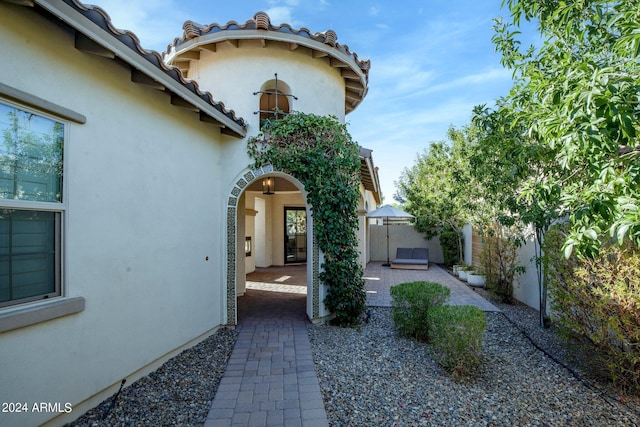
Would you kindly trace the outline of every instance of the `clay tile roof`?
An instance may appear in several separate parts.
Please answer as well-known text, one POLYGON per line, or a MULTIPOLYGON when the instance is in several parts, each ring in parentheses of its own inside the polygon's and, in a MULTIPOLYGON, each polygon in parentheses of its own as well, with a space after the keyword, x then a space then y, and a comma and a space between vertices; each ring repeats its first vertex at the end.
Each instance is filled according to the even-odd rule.
POLYGON ((110 17, 104 10, 99 7, 91 5, 86 5, 77 0, 63 0, 63 2, 81 14, 99 27, 108 32, 108 34, 119 41, 159 70, 183 86, 196 97, 204 101, 235 123, 244 131, 247 125, 244 119, 236 117, 235 111, 226 108, 223 103, 215 101, 210 93, 201 90, 196 82, 185 78, 179 68, 169 65, 164 62, 161 54, 155 51, 146 49, 142 47, 138 38, 132 31, 117 29, 113 24, 110 17))
POLYGON ((164 53, 166 55, 170 54, 172 49, 180 46, 189 40, 201 36, 222 31, 235 30, 251 30, 260 29, 270 31, 293 34, 330 45, 330 46, 352 58, 354 61, 367 76, 370 68, 370 60, 360 60, 355 52, 350 51, 348 45, 342 45, 337 42, 337 34, 332 30, 328 30, 322 33, 313 33, 308 29, 303 27, 297 30, 293 28, 288 24, 284 23, 278 26, 272 24, 268 15, 264 12, 257 12, 252 19, 246 21, 245 24, 240 25, 235 21, 230 21, 225 25, 214 23, 207 25, 201 25, 189 20, 184 23, 183 28, 184 32, 182 38, 175 38, 172 44, 169 45, 164 53))
POLYGON ((244 24, 240 24, 235 21, 230 21, 225 25, 214 23, 207 25, 201 25, 189 20, 184 23, 182 37, 174 39, 163 54, 164 58, 170 62, 199 43, 203 43, 218 38, 227 40, 253 38, 280 40, 285 36, 294 36, 294 41, 312 49, 321 49, 334 60, 342 63, 345 70, 351 69, 351 75, 347 70, 343 76, 352 82, 360 80, 359 84, 348 84, 349 89, 355 91, 350 93, 350 105, 347 105, 347 112, 353 110, 366 94, 370 67, 370 60, 361 60, 355 52, 351 52, 348 46, 338 43, 338 37, 334 30, 313 33, 307 28, 294 29, 286 23, 278 26, 272 24, 268 15, 264 12, 257 12, 252 19, 247 20, 244 24))

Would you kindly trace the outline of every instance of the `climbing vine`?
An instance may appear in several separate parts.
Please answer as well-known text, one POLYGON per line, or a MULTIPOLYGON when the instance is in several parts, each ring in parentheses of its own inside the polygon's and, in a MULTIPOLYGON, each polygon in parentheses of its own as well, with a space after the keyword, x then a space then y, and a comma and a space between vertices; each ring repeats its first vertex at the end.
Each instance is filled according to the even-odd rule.
POLYGON ((345 126, 333 116, 321 116, 296 112, 278 120, 268 120, 263 124, 262 133, 248 140, 248 154, 255 161, 254 166, 259 167, 270 164, 276 169, 292 175, 304 185, 314 221, 314 235, 324 255, 323 269, 319 278, 329 287, 324 302, 333 315, 333 322, 340 325, 358 325, 365 309, 366 295, 364 289, 363 273, 359 262, 357 234, 358 225, 357 208, 359 198, 360 168, 359 147, 352 139, 345 126))

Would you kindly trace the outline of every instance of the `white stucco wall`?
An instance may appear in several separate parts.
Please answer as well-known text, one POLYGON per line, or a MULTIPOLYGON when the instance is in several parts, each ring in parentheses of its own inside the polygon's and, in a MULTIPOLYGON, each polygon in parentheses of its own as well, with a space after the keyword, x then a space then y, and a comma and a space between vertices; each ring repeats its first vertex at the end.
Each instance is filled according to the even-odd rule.
MULTIPOLYGON (((195 343, 225 322, 226 308, 222 273, 226 268, 224 261, 224 212, 220 187, 222 169, 221 144, 241 144, 232 138, 220 136, 218 128, 198 121, 198 115, 171 105, 167 94, 130 82, 130 71, 112 61, 75 50, 73 35, 21 7, 0 2, 0 54, 12 64, 0 68, 0 82, 86 115, 87 124, 68 123, 65 151, 64 277, 64 295, 87 299, 84 312, 0 334, 0 402, 71 402, 73 419, 108 395, 99 395, 92 401, 84 400, 119 382, 149 364, 190 342, 195 343)), ((0 414, 0 426, 38 425, 57 414, 36 413, 11 415, 0 414)))
POLYGON ((370 238, 369 224, 370 220, 366 215, 377 208, 376 202, 373 193, 365 189, 363 184, 360 185, 361 198, 358 210, 359 221, 358 238, 358 250, 360 255, 359 260, 363 269, 365 269, 368 262, 371 261, 370 238))
POLYGON ((215 98, 232 107, 236 113, 245 118, 256 134, 259 126, 259 116, 253 113, 259 109, 259 96, 252 93, 262 90, 263 83, 273 80, 276 72, 279 80, 287 85, 298 99, 289 99, 291 110, 317 114, 332 114, 344 122, 344 81, 340 74, 340 69, 331 67, 327 58, 313 58, 304 47, 291 52, 284 44, 270 42, 265 49, 258 41, 242 40, 238 48, 222 43, 218 44, 215 52, 205 50, 200 52, 200 61, 194 61, 198 69, 189 77, 198 81, 204 89, 211 91, 215 98))
POLYGON ((523 266, 526 270, 524 274, 518 277, 514 284, 514 297, 518 300, 539 311, 540 303, 540 295, 535 262, 535 238, 531 225, 527 230, 528 237, 526 243, 518 249, 519 265, 523 266))

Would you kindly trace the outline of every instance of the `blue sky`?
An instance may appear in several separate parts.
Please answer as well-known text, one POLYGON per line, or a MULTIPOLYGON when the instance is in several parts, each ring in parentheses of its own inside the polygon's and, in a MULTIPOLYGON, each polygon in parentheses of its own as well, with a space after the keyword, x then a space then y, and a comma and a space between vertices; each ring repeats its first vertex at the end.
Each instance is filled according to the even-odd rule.
POLYGON ((508 11, 501 9, 501 0, 399 0, 395 1, 329 0, 241 0, 234 1, 203 0, 92 0, 108 13, 116 27, 133 31, 140 39, 144 48, 164 51, 173 38, 182 36, 182 25, 187 19, 202 24, 218 23, 224 24, 232 20, 242 23, 252 18, 257 11, 264 11, 270 16, 272 24, 288 23, 295 28, 305 27, 315 33, 332 29, 338 34, 338 43, 345 44, 362 59, 371 59, 371 65, 368 95, 356 110, 346 116, 350 133, 359 144, 373 150, 373 158, 379 172, 385 204, 394 202, 395 182, 404 168, 413 165, 417 155, 432 142, 445 139, 447 130, 452 125, 459 127, 469 123, 473 106, 480 104, 492 105, 497 98, 506 94, 511 86, 511 72, 503 68, 491 42, 493 18, 508 15, 508 11))

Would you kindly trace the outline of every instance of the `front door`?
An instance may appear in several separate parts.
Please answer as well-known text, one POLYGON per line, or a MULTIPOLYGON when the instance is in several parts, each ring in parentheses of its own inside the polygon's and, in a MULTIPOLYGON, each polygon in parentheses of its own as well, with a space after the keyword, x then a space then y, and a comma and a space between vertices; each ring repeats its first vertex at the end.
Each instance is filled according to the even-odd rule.
POLYGON ((285 263, 302 263, 306 262, 307 258, 306 219, 306 209, 303 207, 285 207, 284 215, 285 223, 285 263))

